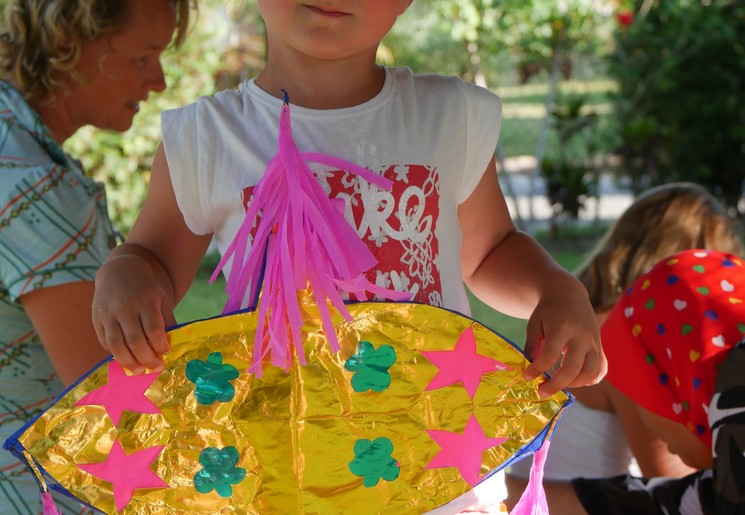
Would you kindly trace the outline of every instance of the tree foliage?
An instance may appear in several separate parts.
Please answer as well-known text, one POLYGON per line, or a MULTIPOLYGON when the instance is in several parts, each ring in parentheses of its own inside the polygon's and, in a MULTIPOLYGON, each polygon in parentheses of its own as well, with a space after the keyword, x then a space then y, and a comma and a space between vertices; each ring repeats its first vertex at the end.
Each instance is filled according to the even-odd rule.
POLYGON ((624 174, 630 177, 638 191, 649 185, 678 180, 689 180, 705 185, 730 205, 735 206, 741 197, 745 172, 745 7, 739 0, 673 0, 651 3, 635 0, 633 8, 637 15, 626 25, 619 25, 616 35, 618 48, 611 58, 611 72, 619 85, 615 106, 624 174))
POLYGON ((593 152, 594 142, 591 136, 597 122, 597 113, 585 110, 586 97, 578 94, 565 94, 560 97, 551 109, 551 117, 557 137, 557 143, 554 155, 543 158, 541 165, 541 172, 546 181, 547 197, 554 211, 554 218, 552 222, 552 231, 556 230, 555 224, 562 215, 577 220, 580 210, 584 208, 586 198, 593 193, 593 171, 588 161, 593 152))
MULTIPOLYGON (((572 75, 577 61, 585 56, 611 52, 610 66, 620 88, 614 100, 624 171, 638 188, 672 180, 688 179, 707 185, 734 205, 742 189, 745 136, 745 50, 745 5, 739 0, 625 0, 637 15, 632 23, 615 28, 616 48, 609 44, 610 4, 596 0, 416 0, 383 42, 378 57, 385 64, 410 66, 415 72, 430 71, 460 76, 487 87, 506 84, 505 70, 514 70, 518 81, 545 80, 557 62, 563 79, 572 75)), ((160 112, 189 103, 255 75, 264 60, 264 29, 258 13, 256 0, 199 0, 200 11, 193 29, 182 48, 168 51, 163 62, 169 88, 143 104, 131 130, 121 134, 85 127, 66 143, 66 150, 83 161, 86 171, 107 185, 110 211, 115 224, 126 234, 143 203, 149 178, 150 162, 160 139, 160 112)), ((558 189, 584 184, 580 172, 572 168, 571 181, 550 166, 547 179, 558 189)), ((579 162, 569 147, 551 150, 549 157, 554 165, 579 162)), ((560 132, 562 126, 554 111, 554 131, 560 132)), ((582 113, 576 113, 576 120, 584 120, 582 113)))
POLYGON ((556 50, 556 38, 559 28, 566 37, 567 47, 574 55, 592 53, 602 47, 606 32, 604 12, 598 10, 594 0, 565 0, 561 2, 547 2, 540 0, 429 0, 416 2, 398 23, 386 41, 391 46, 396 48, 398 57, 415 71, 433 71, 460 76, 485 85, 498 83, 506 63, 517 62, 528 71, 530 77, 551 67, 552 57, 556 50))

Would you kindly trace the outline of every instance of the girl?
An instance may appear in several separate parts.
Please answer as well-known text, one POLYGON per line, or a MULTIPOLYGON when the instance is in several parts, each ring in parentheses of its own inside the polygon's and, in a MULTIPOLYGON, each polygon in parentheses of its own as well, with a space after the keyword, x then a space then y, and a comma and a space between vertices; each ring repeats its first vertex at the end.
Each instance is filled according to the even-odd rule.
MULTIPOLYGON (((744 251, 740 226, 721 203, 703 187, 692 183, 671 183, 653 188, 638 197, 612 225, 576 274, 588 290, 593 307, 601 325, 627 288, 656 262, 670 254, 697 247, 740 255, 744 251)), ((547 494, 553 514, 575 514, 577 507, 570 481, 574 477, 607 477, 632 472, 646 476, 683 476, 693 472, 638 420, 628 416, 619 419, 605 384, 603 380, 599 384, 572 390, 577 401, 564 415, 552 438, 553 445, 544 470, 547 494)), ((527 481, 531 461, 526 459, 511 467, 507 480, 511 497, 520 495, 527 481)), ((612 344, 613 333, 604 338, 604 345, 612 344)))
POLYGON ((634 283, 621 298, 603 326, 602 336, 612 336, 605 345, 609 363, 608 382, 618 413, 633 413, 695 472, 680 479, 640 479, 627 476, 594 480, 576 479, 572 485, 589 514, 640 513, 745 513, 745 488, 741 485, 744 472, 745 423, 745 381, 742 373, 745 356, 742 340, 745 335, 745 262, 735 255, 698 249, 686 251, 663 259, 634 283))
POLYGON ((97 277, 93 316, 101 342, 123 366, 137 371, 162 367, 161 355, 169 350, 165 327, 175 322, 172 308, 186 293, 210 241, 214 239, 220 252, 225 254, 243 219, 253 191, 275 151, 283 89, 290 94, 294 139, 302 151, 327 153, 357 163, 395 182, 390 192, 375 192, 339 170, 321 169, 317 174, 327 191, 345 207, 345 215, 379 262, 366 276, 373 284, 411 293, 414 300, 466 313, 470 312, 463 282, 491 307, 529 319, 526 348, 535 361, 525 371, 525 378, 532 381, 560 358, 563 363, 551 380, 541 385, 540 393, 549 395, 568 385, 580 386, 598 381, 606 369, 595 320, 582 284, 558 266, 530 236, 515 230, 497 180, 494 155, 502 106, 494 94, 450 76, 413 75, 409 69, 379 67, 374 60, 381 40, 412 0, 360 0, 347 2, 264 0, 258 3, 266 25, 268 52, 266 66, 257 77, 242 84, 237 91, 226 91, 162 115, 163 141, 155 157, 148 199, 125 244, 112 252, 97 277))

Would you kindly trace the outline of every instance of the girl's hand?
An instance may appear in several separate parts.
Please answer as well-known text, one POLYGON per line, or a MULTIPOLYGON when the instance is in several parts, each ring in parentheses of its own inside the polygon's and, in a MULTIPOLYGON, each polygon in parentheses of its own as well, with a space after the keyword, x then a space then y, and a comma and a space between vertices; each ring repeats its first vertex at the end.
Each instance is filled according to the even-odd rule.
POLYGON ((96 288, 93 300, 93 323, 100 342, 124 367, 137 372, 145 368, 157 370, 163 366, 162 356, 171 348, 165 330, 176 322, 173 311, 177 303, 187 292, 212 238, 211 234, 195 235, 188 228, 176 201, 164 149, 161 143, 154 158, 147 198, 127 238, 127 242, 115 248, 110 254, 96 275, 96 288))
POLYGON ((125 250, 109 257, 96 275, 96 287, 93 300, 92 315, 95 331, 103 347, 110 352, 122 366, 136 372, 141 372, 145 369, 160 370, 164 366, 161 356, 169 350, 170 346, 166 333, 166 327, 175 323, 172 300, 156 276, 150 263, 140 255, 130 253, 125 250))
POLYGON ((551 379, 541 385, 538 390, 541 397, 547 397, 566 387, 579 387, 598 383, 604 376, 607 371, 607 362, 602 349, 597 319, 587 298, 587 294, 579 281, 567 275, 559 283, 546 288, 528 322, 527 329, 525 351, 534 361, 524 371, 525 380, 532 380, 550 369, 554 364, 558 365, 552 375, 551 379))

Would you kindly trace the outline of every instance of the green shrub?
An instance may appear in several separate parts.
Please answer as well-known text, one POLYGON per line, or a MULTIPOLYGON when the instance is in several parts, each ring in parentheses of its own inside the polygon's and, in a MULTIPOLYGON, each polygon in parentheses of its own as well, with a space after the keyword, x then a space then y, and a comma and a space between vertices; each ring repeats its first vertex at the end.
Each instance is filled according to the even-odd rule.
POLYGON ((592 172, 589 159, 594 149, 593 129, 597 121, 597 115, 593 112, 584 110, 586 96, 579 94, 566 94, 559 97, 551 109, 553 127, 556 132, 558 143, 553 153, 543 158, 541 165, 541 171, 546 181, 548 199, 554 211, 553 224, 559 216, 563 215, 573 219, 578 219, 580 210, 584 208, 585 200, 593 193, 592 172))
POLYGON ((616 31, 617 47, 610 60, 610 73, 619 83, 615 106, 623 174, 629 176, 637 192, 650 185, 677 180, 690 180, 704 185, 731 206, 735 206, 741 197, 745 165, 745 34, 745 4, 740 0, 668 0, 657 2, 645 13, 642 0, 633 0, 635 19, 627 25, 619 24, 616 31))

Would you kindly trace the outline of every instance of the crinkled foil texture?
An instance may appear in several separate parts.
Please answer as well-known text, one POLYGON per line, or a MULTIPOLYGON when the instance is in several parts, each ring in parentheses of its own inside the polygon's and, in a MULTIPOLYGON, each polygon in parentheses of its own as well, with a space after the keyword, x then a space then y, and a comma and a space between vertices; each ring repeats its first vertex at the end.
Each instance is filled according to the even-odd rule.
POLYGON ((423 305, 402 303, 361 303, 348 306, 354 318, 350 324, 337 315, 334 322, 343 349, 333 354, 318 324, 314 307, 306 306, 305 347, 309 364, 287 371, 267 366, 260 378, 249 373, 257 317, 253 311, 191 323, 170 331, 172 349, 165 357, 166 367, 145 394, 162 412, 154 415, 125 412, 116 428, 102 406, 73 406, 82 396, 107 382, 107 366, 100 367, 70 391, 36 421, 18 440, 43 468, 75 496, 107 513, 116 513, 111 484, 79 470, 75 464, 103 462, 116 438, 128 454, 145 447, 166 446, 151 468, 171 487, 166 489, 139 489, 122 513, 143 514, 184 513, 295 514, 331 514, 424 513, 450 501, 470 488, 456 468, 424 469, 440 449, 425 430, 441 430, 461 433, 473 413, 489 438, 510 437, 506 443, 483 453, 482 474, 495 470, 546 427, 569 400, 562 391, 547 399, 537 397, 539 381, 525 382, 520 376, 528 361, 516 348, 482 325, 458 314, 423 305), (461 382, 435 390, 424 390, 438 371, 420 352, 452 350, 461 332, 473 326, 478 353, 506 364, 510 368, 485 374, 472 400, 461 382), (223 360, 239 369, 233 401, 199 405, 185 371, 190 360, 204 360, 213 352, 222 352, 223 360), (213 491, 204 495, 194 490, 194 477, 201 468, 198 455, 207 447, 222 448, 233 445, 240 453, 239 467, 246 469, 246 476, 225 499, 213 491), (359 341, 394 347, 397 361, 390 367, 391 385, 382 392, 355 392, 350 384, 353 373, 345 369, 345 361, 357 352, 359 341), (386 437, 393 443, 392 457, 400 464, 399 478, 368 487, 349 470, 356 440, 386 437))

